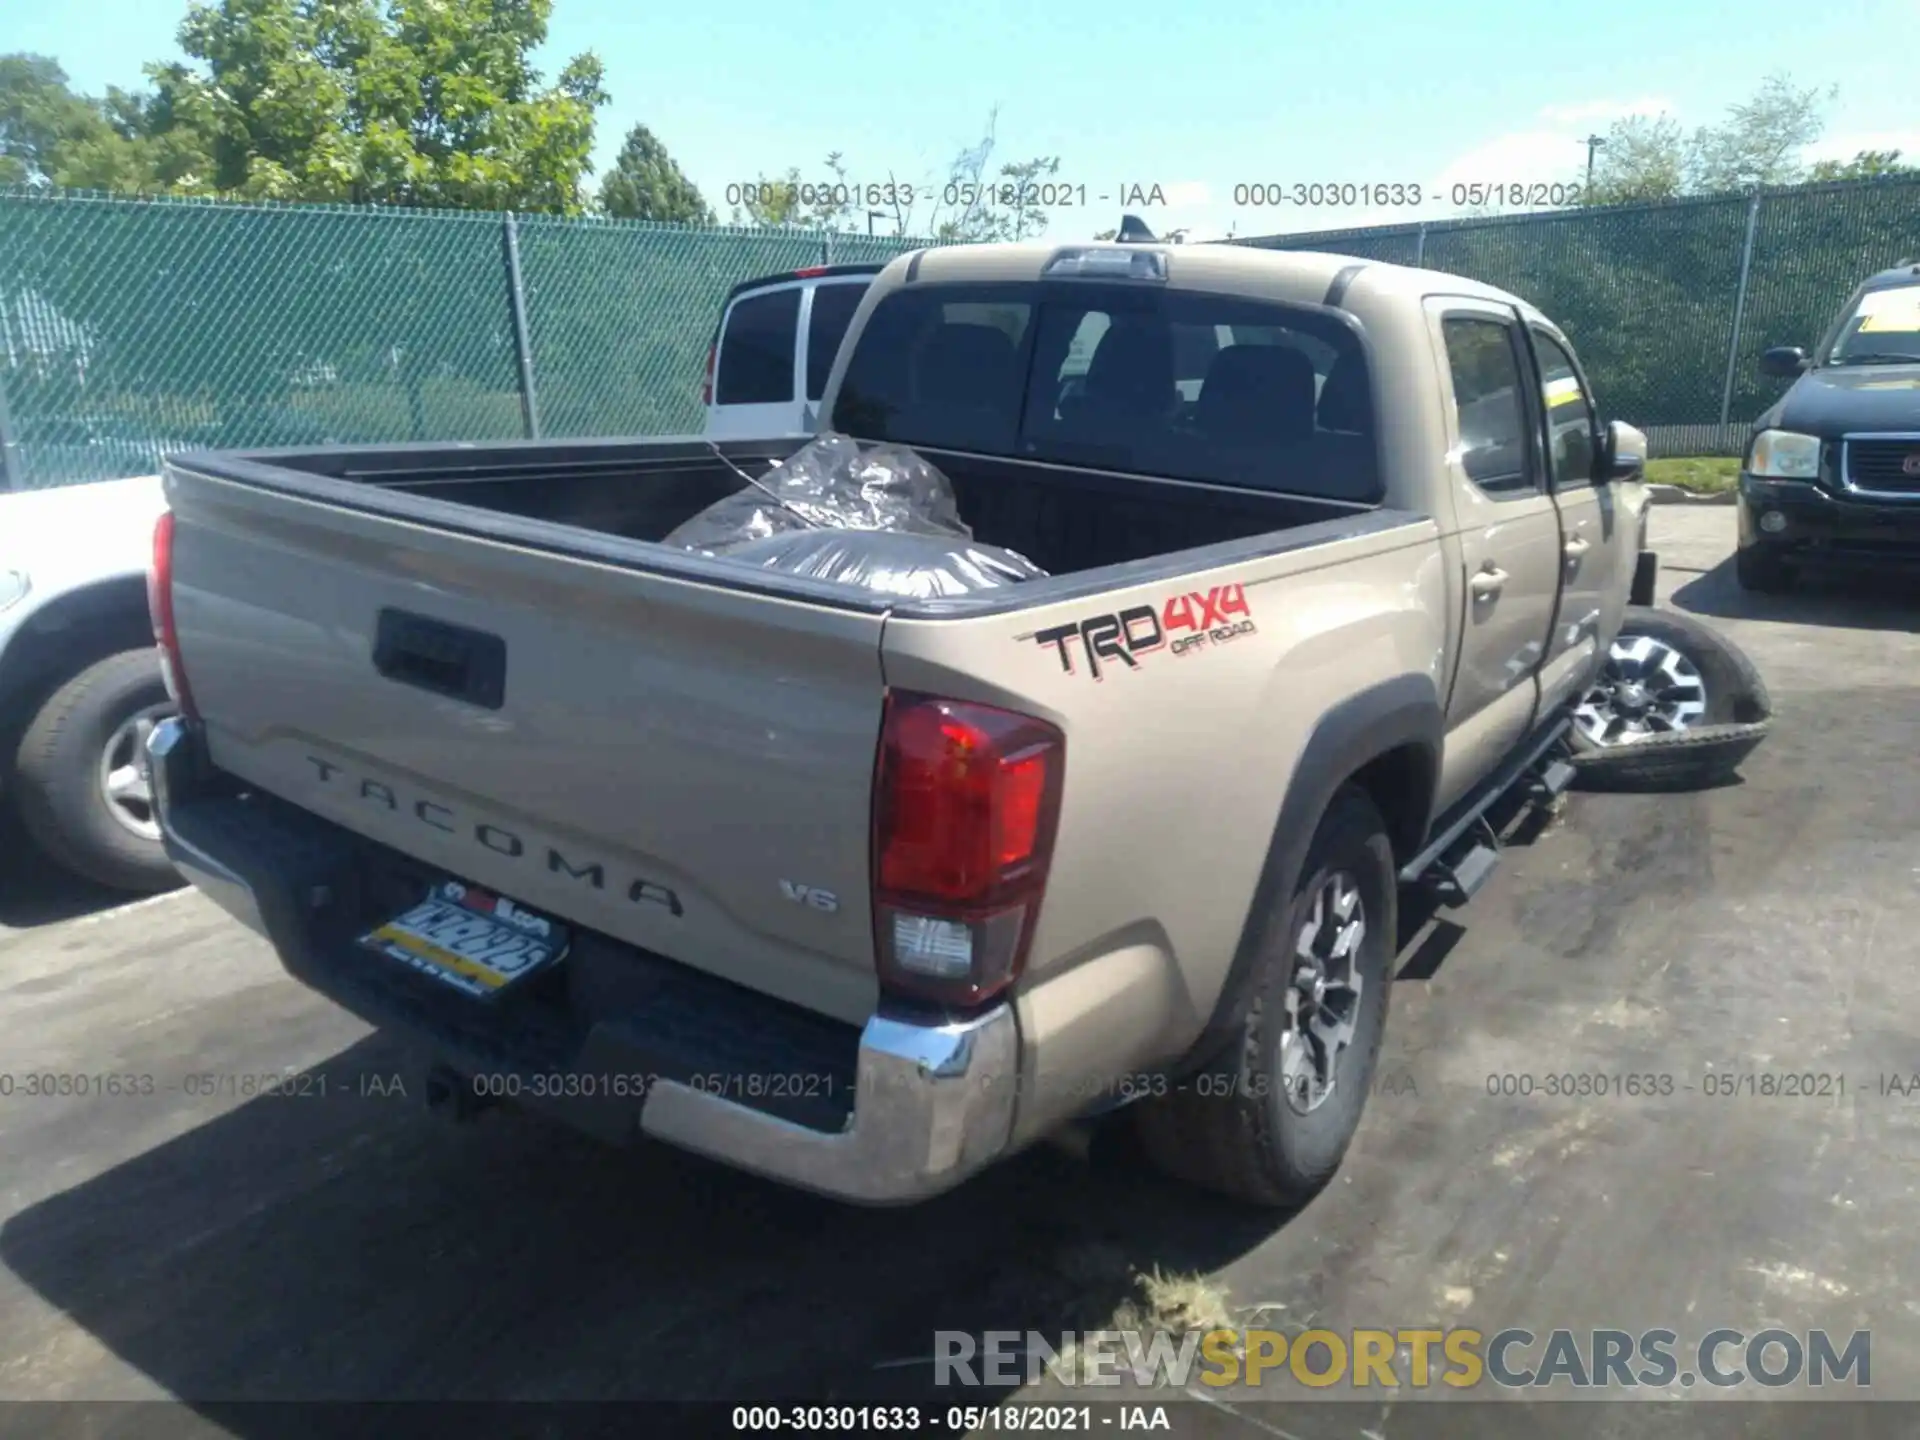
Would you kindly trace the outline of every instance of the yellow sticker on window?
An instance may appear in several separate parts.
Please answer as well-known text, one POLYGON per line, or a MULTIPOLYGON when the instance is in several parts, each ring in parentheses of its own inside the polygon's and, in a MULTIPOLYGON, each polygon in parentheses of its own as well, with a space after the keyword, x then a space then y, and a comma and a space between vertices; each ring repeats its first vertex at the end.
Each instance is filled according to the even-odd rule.
POLYGON ((1550 408, 1579 399, 1581 394, 1578 378, 1570 375, 1546 383, 1543 388, 1545 397, 1550 408))
POLYGON ((1911 332, 1920 330, 1920 286, 1903 286, 1896 288, 1870 292, 1863 297, 1857 312, 1861 319, 1859 333, 1911 332))

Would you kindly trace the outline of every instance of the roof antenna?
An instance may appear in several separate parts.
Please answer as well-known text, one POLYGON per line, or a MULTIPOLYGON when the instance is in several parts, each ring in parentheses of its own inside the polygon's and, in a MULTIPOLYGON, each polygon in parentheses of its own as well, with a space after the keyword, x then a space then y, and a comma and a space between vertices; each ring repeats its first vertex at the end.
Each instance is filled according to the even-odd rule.
POLYGON ((1125 214, 1116 235, 1116 243, 1147 244, 1159 243, 1153 233, 1137 215, 1125 214))

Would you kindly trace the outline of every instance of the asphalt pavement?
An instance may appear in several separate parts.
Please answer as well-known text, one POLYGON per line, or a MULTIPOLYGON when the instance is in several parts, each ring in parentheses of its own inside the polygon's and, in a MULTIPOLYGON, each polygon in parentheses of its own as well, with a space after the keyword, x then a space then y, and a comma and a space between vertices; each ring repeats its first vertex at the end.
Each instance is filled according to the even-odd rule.
MULTIPOLYGON (((512 1113, 457 1128, 427 1117, 403 1052, 284 977, 264 944, 191 892, 120 908, 10 857, 0 883, 0 1246, 0 1400, 186 1398, 228 1432, 269 1439, 279 1427, 221 1402, 302 1399, 824 1398, 886 1392, 936 1403, 924 1364, 936 1330, 1040 1329, 1097 1323, 1150 1270, 1203 1275, 1238 1322, 1300 1327, 1673 1328, 1686 1341, 1713 1328, 1872 1331, 1873 1394, 1920 1401, 1920 844, 1920 596, 1859 582, 1761 602, 1733 586, 1731 509, 1661 507, 1662 601, 1723 626, 1759 663, 1776 702, 1775 732, 1731 786, 1683 796, 1577 794, 1546 830, 1513 847, 1485 892, 1404 954, 1380 1074, 1359 1141, 1329 1192, 1283 1226, 1155 1180, 1119 1154, 1037 1150, 924 1207, 853 1211, 657 1148, 618 1153, 512 1113), (86 1095, 30 1095, 34 1076, 89 1076, 86 1095), (306 1078, 269 1095, 260 1079, 293 1068, 306 1078)), ((1350 1401, 1321 1433, 1400 1434, 1411 1403, 1388 1424, 1371 1398, 1350 1401)), ((1750 1409, 1751 1434, 1816 1434, 1804 1404, 1750 1409)), ((1662 1433, 1652 1406, 1616 1415, 1614 1434, 1662 1433)), ((1304 1436, 1310 1427, 1208 1408, 1216 1420, 1304 1436)))

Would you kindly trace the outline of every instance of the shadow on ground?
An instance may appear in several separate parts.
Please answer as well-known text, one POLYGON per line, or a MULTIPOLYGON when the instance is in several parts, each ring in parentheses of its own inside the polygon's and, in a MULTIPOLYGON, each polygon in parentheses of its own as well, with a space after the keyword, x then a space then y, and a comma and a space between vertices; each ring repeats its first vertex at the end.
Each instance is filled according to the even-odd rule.
POLYGON ((1747 619, 1842 628, 1920 633, 1920 575, 1890 574, 1851 575, 1843 572, 1809 571, 1802 575, 1791 592, 1781 595, 1756 594, 1740 588, 1734 574, 1732 556, 1674 589, 1669 603, 1677 609, 1709 618, 1747 619))
MULTIPOLYGON (((123 1364, 244 1440, 281 1440, 288 1413, 245 1403, 299 1400, 872 1400, 934 1407, 995 1402, 1004 1388, 937 1389, 935 1331, 1063 1331, 1098 1327, 1139 1293, 1142 1273, 1213 1275, 1272 1239, 1285 1222, 1155 1178, 1111 1125, 1084 1159, 1038 1148, 921 1207, 858 1210, 785 1189, 659 1146, 614 1151, 529 1117, 495 1112, 460 1128, 427 1117, 411 1060, 397 1042, 375 1034, 267 1096, 251 1099, 184 1134, 150 1145, 131 1100, 61 1143, 83 1165, 94 1151, 93 1177, 29 1206, 0 1229, 0 1263, 97 1341, 105 1354, 64 1363, 49 1390, 84 1396, 122 1385, 123 1364)), ((1416 901, 1401 919, 1403 977, 1430 978, 1462 930, 1416 901)), ((1546 819, 1529 811, 1507 832, 1510 844, 1530 844, 1546 819)), ((149 1440, 137 1411, 111 1432, 149 1440)))
MULTIPOLYGON (((1047 1335, 1105 1325, 1149 1273, 1212 1275, 1272 1238, 1286 1222, 1156 1178, 1115 1123, 1100 1129, 1084 1160, 1043 1146, 921 1207, 857 1210, 757 1180, 660 1146, 616 1151, 529 1117, 497 1111, 461 1127, 428 1117, 405 1049, 375 1034, 286 1085, 30 1207, 0 1229, 0 1262, 128 1365, 246 1440, 274 1440, 284 1412, 245 1409, 245 1402, 292 1400, 879 1400, 935 1406, 992 1403, 1006 1390, 936 1388, 934 1332, 1037 1331, 1047 1335)), ((1402 912, 1402 944, 1429 937, 1403 964, 1426 979, 1461 930, 1418 903, 1402 912)), ((1509 843, 1530 843, 1540 828, 1522 817, 1509 843)), ((61 1384, 87 1394, 85 1375, 66 1374, 61 1384)), ((76 1134, 75 1149, 110 1138, 76 1134)))
POLYGON ((101 911, 142 897, 112 890, 70 874, 45 858, 27 837, 9 807, 0 802, 0 934, 10 929, 27 929, 101 911))
POLYGON ((519 1399, 958 1398, 932 1388, 935 1329, 1044 1331, 1098 1323, 1134 1291, 1137 1270, 1213 1271, 1268 1238, 1276 1219, 1200 1198, 1101 1155, 1083 1162, 1051 1149, 1034 1151, 927 1205, 899 1210, 857 1210, 767 1184, 658 1146, 616 1152, 517 1114, 494 1114, 463 1128, 430 1119, 411 1096, 379 1095, 407 1065, 392 1043, 376 1035, 315 1068, 303 1094, 259 1098, 25 1211, 0 1231, 0 1260, 48 1302, 66 1312, 116 1356, 188 1402, 284 1399, 519 1399))

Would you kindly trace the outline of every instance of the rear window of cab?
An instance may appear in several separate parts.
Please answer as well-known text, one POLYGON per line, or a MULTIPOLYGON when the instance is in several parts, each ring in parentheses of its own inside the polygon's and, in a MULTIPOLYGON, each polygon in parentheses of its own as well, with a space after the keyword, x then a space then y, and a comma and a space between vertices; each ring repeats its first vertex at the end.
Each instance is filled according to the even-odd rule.
POLYGON ((893 291, 876 306, 855 342, 833 415, 833 428, 866 439, 1065 463, 1363 503, 1377 502, 1381 494, 1371 379, 1365 349, 1350 322, 1333 312, 1203 293, 1094 283, 921 286, 893 291))

